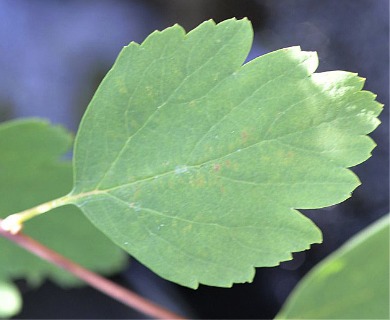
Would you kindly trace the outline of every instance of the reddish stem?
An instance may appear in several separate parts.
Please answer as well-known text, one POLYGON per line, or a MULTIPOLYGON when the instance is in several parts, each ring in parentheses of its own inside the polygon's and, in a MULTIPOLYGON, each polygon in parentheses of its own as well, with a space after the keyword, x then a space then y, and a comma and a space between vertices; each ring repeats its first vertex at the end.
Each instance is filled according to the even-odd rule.
POLYGON ((165 319, 184 319, 184 318, 164 308, 153 303, 131 291, 89 270, 84 268, 43 245, 35 240, 21 233, 13 234, 5 230, 0 227, 0 236, 6 238, 22 247, 28 251, 53 264, 71 273, 87 283, 91 286, 116 300, 145 314, 154 318, 165 319))

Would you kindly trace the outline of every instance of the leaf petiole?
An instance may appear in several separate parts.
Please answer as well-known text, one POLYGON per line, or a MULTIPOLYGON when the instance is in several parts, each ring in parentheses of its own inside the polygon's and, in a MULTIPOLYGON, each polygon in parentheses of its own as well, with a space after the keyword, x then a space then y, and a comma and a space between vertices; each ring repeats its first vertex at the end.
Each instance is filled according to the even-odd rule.
POLYGON ((52 200, 34 207, 8 216, 0 222, 0 228, 13 234, 17 234, 22 228, 24 222, 49 211, 55 208, 62 206, 66 204, 66 196, 53 200, 52 200))

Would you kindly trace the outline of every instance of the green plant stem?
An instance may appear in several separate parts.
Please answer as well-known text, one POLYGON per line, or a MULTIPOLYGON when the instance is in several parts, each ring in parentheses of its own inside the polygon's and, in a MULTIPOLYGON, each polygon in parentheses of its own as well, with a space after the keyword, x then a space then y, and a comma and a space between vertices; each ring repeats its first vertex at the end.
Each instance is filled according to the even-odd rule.
POLYGON ((4 230, 1 226, 4 220, 0 220, 0 236, 4 237, 43 259, 71 273, 91 286, 122 303, 137 310, 142 313, 151 317, 161 319, 184 319, 184 318, 164 308, 153 303, 131 291, 91 271, 84 268, 72 261, 64 257, 33 239, 19 232, 15 234, 8 230, 4 230))

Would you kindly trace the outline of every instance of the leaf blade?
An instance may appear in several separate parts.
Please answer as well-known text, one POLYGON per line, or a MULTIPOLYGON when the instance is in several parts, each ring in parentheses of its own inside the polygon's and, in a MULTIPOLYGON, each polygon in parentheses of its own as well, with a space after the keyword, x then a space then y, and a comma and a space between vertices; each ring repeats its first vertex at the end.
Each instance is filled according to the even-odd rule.
POLYGON ((389 315, 388 303, 389 299, 389 216, 386 215, 356 235, 344 244, 341 248, 334 252, 311 270, 294 289, 276 319, 303 319, 307 318, 326 319, 387 319, 389 315))
POLYGON ((308 249, 310 244, 322 241, 321 233, 313 223, 294 209, 318 208, 335 204, 347 199, 360 182, 347 167, 358 164, 369 157, 375 143, 365 136, 379 124, 376 118, 381 109, 373 94, 360 91, 364 82, 354 74, 343 72, 313 74, 318 64, 316 53, 302 51, 297 47, 279 50, 256 59, 242 66, 252 40, 252 29, 247 21, 228 20, 218 25, 208 22, 186 35, 178 26, 150 35, 141 46, 133 44, 123 50, 113 68, 102 83, 82 122, 75 144, 75 186, 68 203, 88 202, 81 207, 89 219, 116 243, 164 278, 195 288, 200 283, 230 287, 232 283, 252 281, 255 267, 277 265, 280 261, 291 259, 291 252, 308 249), (197 52, 200 39, 208 39, 213 50, 197 52), (351 145, 359 145, 351 157, 351 145), (129 76, 128 64, 136 70, 129 76), (120 101, 107 109, 114 98, 120 101), (108 156, 111 140, 114 152, 108 156), (187 69, 193 58, 193 69, 187 69), (87 155, 87 146, 93 146, 87 155), (233 250, 235 257, 228 255, 233 250))

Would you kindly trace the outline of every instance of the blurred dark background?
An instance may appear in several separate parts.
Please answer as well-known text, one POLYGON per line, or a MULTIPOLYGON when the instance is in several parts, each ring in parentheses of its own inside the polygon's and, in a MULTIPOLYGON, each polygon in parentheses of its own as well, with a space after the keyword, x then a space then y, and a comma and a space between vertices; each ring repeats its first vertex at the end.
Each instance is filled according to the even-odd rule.
MULTIPOLYGON (((378 94, 378 101, 386 105, 381 117, 382 125, 371 135, 378 145, 370 160, 354 169, 363 182, 351 199, 337 206, 321 210, 304 212, 324 231, 324 244, 314 245, 310 251, 295 254, 293 260, 275 268, 258 268, 253 284, 235 285, 231 290, 202 286, 196 291, 180 287, 159 278, 134 261, 128 269, 112 279, 176 311, 193 318, 247 318, 268 319, 273 318, 298 280, 319 261, 364 227, 389 211, 388 118, 389 86, 389 0, 332 0, 322 1, 300 0, 185 0, 102 0, 98 1, 86 0, 1 0, 0 5, 0 121, 21 117, 44 117, 75 132, 80 119, 99 82, 111 66, 122 47, 132 41, 140 42, 151 32, 178 23, 188 31, 203 21, 212 18, 217 22, 232 17, 247 17, 252 21, 255 31, 255 42, 250 57, 254 57, 279 48, 299 45, 305 50, 317 51, 320 59, 319 71, 339 69, 355 72, 367 79, 365 88, 378 94)), ((16 318, 144 318, 139 314, 89 288, 78 288, 65 291, 48 282, 38 289, 29 288, 20 283, 25 298, 23 312, 16 318)))

